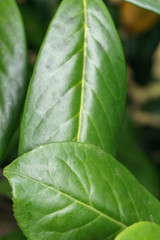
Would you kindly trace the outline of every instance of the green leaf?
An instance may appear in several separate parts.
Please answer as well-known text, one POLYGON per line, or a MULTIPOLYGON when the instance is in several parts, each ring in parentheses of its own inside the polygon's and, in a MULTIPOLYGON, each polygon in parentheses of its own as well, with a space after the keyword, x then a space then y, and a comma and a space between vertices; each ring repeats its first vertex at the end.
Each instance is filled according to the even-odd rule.
POLYGON ((157 197, 159 198, 160 194, 160 179, 159 172, 158 170, 149 157, 141 148, 138 144, 139 140, 136 127, 134 126, 128 113, 126 116, 126 118, 124 123, 119 141, 118 147, 117 158, 123 165, 127 167, 130 172, 139 180, 142 185, 146 187, 149 191, 157 197))
POLYGON ((5 196, 9 198, 13 197, 12 196, 11 192, 11 188, 7 180, 5 179, 6 180, 1 180, 0 183, 0 194, 5 196))
POLYGON ((23 26, 20 14, 18 8, 13 0, 1 0, 0 3, 0 161, 2 161, 2 157, 7 148, 13 134, 17 128, 20 117, 26 86, 25 75, 26 77, 26 48, 24 32, 23 26))
POLYGON ((129 2, 143 8, 154 12, 158 14, 160 14, 160 0, 125 0, 123 1, 129 2))
POLYGON ((20 127, 18 126, 17 130, 15 132, 12 137, 8 146, 6 150, 3 158, 4 164, 2 164, 3 167, 8 165, 10 163, 16 158, 17 158, 18 152, 19 135, 20 131, 20 127))
POLYGON ((5 169, 4 174, 8 179, 12 187, 13 191, 14 213, 19 225, 28 239, 33 240, 42 239, 53 240, 68 240, 72 239, 83 240, 105 240, 113 240, 116 235, 122 230, 133 223, 140 221, 152 221, 158 224, 160 223, 160 203, 149 192, 144 189, 128 171, 128 170, 119 163, 110 155, 106 153, 98 147, 81 143, 55 143, 41 146, 34 150, 21 156, 7 167, 5 169))
POLYGON ((32 6, 33 4, 33 0, 31 5, 31 3, 28 3, 28 5, 23 3, 19 6, 23 19, 25 27, 27 42, 31 49, 39 49, 44 37, 46 29, 46 24, 43 20, 42 16, 39 16, 39 14, 36 7, 32 6))
POLYGON ((26 239, 23 234, 20 230, 17 230, 1 238, 0 239, 1 240, 25 240, 26 239))
POLYGON ((159 240, 160 238, 160 226, 154 223, 146 222, 139 222, 141 223, 137 223, 129 227, 123 231, 117 236, 115 240, 136 240, 134 239, 141 240, 159 240))
POLYGON ((23 116, 21 128, 19 154, 26 152, 40 145, 53 142, 70 141, 85 142, 100 146, 104 149, 113 154, 115 153, 117 139, 122 121, 125 103, 126 84, 125 63, 120 41, 108 11, 102 1, 98 0, 64 0, 59 9, 50 26, 36 64, 28 93, 23 116))

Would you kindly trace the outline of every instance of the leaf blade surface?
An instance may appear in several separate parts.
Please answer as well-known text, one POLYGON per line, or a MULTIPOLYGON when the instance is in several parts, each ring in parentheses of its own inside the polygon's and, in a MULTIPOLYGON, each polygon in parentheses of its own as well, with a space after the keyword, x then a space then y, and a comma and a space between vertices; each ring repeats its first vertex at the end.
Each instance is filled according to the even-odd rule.
POLYGON ((7 148, 11 138, 17 128, 20 117, 26 86, 25 75, 26 77, 26 46, 23 26, 20 14, 16 5, 13 0, 1 0, 0 3, 0 162, 7 148))
POLYGON ((117 236, 115 240, 129 240, 127 239, 134 240, 136 239, 141 240, 151 240, 151 239, 155 240, 159 240, 160 238, 160 225, 154 224, 156 223, 146 222, 139 222, 129 227, 123 231, 117 236))
POLYGON ((115 234, 132 224, 139 221, 152 221, 160 224, 160 204, 151 194, 144 189, 126 169, 109 155, 99 148, 92 145, 77 143, 55 143, 42 146, 20 157, 5 169, 4 174, 9 180, 13 190, 13 197, 15 216, 22 230, 29 239, 61 239, 65 240, 74 239, 85 239, 89 240, 104 239, 114 239, 115 234))
POLYGON ((68 141, 87 142, 100 146, 104 149, 114 154, 116 146, 117 139, 123 116, 125 101, 125 90, 126 86, 125 77, 125 66, 123 54, 118 36, 110 16, 103 3, 97 0, 64 0, 59 9, 50 26, 37 62, 29 89, 22 121, 19 152, 21 154, 30 150, 40 145, 53 142, 68 141))

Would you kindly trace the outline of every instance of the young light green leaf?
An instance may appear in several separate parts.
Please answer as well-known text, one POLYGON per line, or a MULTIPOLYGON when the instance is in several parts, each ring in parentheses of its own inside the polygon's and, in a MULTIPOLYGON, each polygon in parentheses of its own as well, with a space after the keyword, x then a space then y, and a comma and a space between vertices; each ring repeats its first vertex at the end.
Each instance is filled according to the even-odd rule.
POLYGON ((1 238, 0 239, 1 240, 25 240, 26 239, 23 234, 20 230, 17 230, 1 238))
POLYGON ((100 146, 104 149, 113 154, 115 153, 117 139, 122 121, 125 102, 125 94, 126 82, 124 58, 119 39, 111 18, 105 6, 101 0, 64 0, 59 9, 50 26, 37 62, 29 89, 26 102, 21 128, 19 154, 26 152, 40 145, 53 142, 70 141, 85 142, 100 146))
POLYGON ((123 1, 129 2, 143 8, 154 12, 160 15, 160 0, 125 0, 123 1))
POLYGON ((154 224, 156 223, 146 222, 139 222, 141 223, 137 223, 129 227, 123 231, 117 236, 115 240, 136 240, 134 239, 141 240, 159 240, 160 238, 160 225, 154 224))
POLYGON ((119 163, 110 155, 106 153, 98 147, 81 143, 54 143, 39 147, 36 149, 23 155, 5 168, 4 174, 8 179, 12 187, 13 191, 14 213, 19 225, 28 239, 33 240, 42 239, 53 240, 68 240, 72 239, 83 240, 105 240, 113 240, 117 234, 128 226, 139 221, 152 221, 158 224, 160 223, 160 204, 149 192, 144 189, 128 171, 128 170, 119 163))
POLYGON ((24 31, 20 14, 16 5, 13 0, 1 0, 0 3, 0 162, 2 159, 2 157, 7 148, 12 136, 16 129, 18 124, 21 112, 21 108, 23 103, 24 96, 26 84, 25 78, 26 72, 26 49, 24 31))

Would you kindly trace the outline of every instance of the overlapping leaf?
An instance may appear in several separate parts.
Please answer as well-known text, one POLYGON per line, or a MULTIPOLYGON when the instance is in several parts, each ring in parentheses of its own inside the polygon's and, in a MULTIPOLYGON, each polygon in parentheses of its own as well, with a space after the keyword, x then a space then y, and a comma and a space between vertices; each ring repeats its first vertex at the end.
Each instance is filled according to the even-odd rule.
POLYGON ((19 153, 21 154, 38 146, 47 143, 65 141, 73 141, 90 143, 100 146, 114 155, 116 147, 117 139, 122 121, 125 102, 125 89, 126 87, 124 58, 119 39, 111 18, 104 4, 98 0, 64 0, 50 26, 37 62, 29 89, 24 112, 21 128, 20 144, 19 153))
POLYGON ((15 3, 13 0, 1 0, 0 3, 0 162, 6 149, 13 134, 17 127, 20 116, 21 110, 22 105, 24 97, 26 82, 25 83, 26 67, 26 50, 24 34, 23 26, 19 12, 15 3))
POLYGON ((156 223, 146 222, 139 222, 141 223, 137 223, 126 229, 121 233, 117 236, 115 240, 136 240, 134 239, 141 240, 159 240, 160 238, 160 225, 154 224, 156 223))
POLYGON ((154 12, 160 15, 160 0, 124 0, 126 1, 134 4, 141 7, 154 12))
POLYGON ((9 180, 13 190, 14 213, 19 225, 29 240, 45 239, 50 240, 68 240, 72 239, 81 240, 87 239, 88 240, 111 240, 122 230, 133 223, 141 221, 152 221, 160 225, 160 203, 148 192, 144 189, 128 171, 127 169, 98 147, 81 143, 55 143, 42 146, 20 157, 4 170, 4 174, 9 180))

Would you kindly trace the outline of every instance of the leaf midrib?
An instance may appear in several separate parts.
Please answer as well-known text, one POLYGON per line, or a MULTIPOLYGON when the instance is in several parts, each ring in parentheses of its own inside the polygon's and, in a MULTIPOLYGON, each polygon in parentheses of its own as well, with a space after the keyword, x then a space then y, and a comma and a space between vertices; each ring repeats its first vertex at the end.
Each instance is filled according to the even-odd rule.
POLYGON ((39 181, 39 180, 17 173, 10 171, 5 171, 5 176, 6 174, 6 173, 14 175, 27 179, 31 181, 36 182, 44 187, 53 191, 59 193, 64 196, 75 202, 76 202, 81 205, 87 208, 88 208, 94 212, 95 212, 110 221, 113 222, 121 227, 125 228, 128 226, 124 224, 115 219, 114 219, 111 217, 96 209, 94 207, 87 204, 79 200, 74 198, 67 194, 57 189, 52 186, 48 186, 48 185, 44 183, 39 181))
POLYGON ((80 140, 81 128, 82 116, 83 102, 84 96, 83 97, 84 93, 85 76, 86 61, 87 53, 87 0, 83 0, 84 14, 84 48, 83 65, 82 81, 81 88, 81 96, 80 105, 79 118, 78 129, 77 138, 77 142, 81 141, 80 140))

